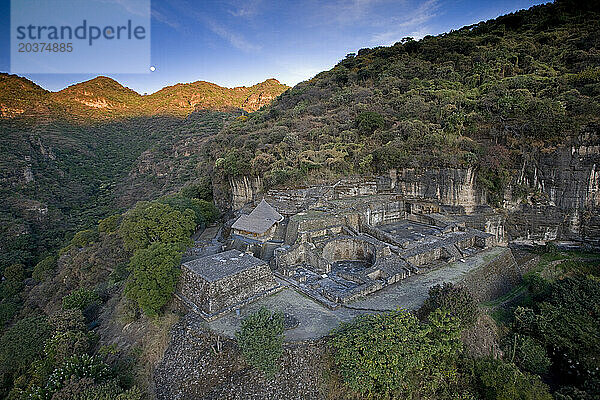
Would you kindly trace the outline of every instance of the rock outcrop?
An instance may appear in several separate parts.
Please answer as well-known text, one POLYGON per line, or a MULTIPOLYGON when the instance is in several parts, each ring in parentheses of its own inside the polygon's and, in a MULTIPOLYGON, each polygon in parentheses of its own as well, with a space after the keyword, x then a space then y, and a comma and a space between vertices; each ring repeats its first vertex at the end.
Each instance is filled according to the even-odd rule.
MULTIPOLYGON (((319 201, 385 193, 395 193, 409 199, 433 200, 458 214, 467 214, 466 222, 468 226, 494 234, 498 242, 520 239, 535 240, 569 240, 598 243, 600 235, 600 149, 598 135, 590 133, 581 137, 572 145, 558 148, 548 153, 537 152, 523 157, 520 171, 516 171, 510 183, 505 189, 504 202, 499 208, 492 209, 488 203, 488 192, 477 182, 477 171, 469 168, 410 168, 390 170, 388 174, 380 176, 348 177, 331 184, 284 190, 270 190, 266 196, 280 203, 290 214, 310 205, 317 206, 319 201), (528 193, 519 197, 514 193, 528 193)), ((244 177, 230 181, 232 209, 236 209, 263 196, 263 183, 260 178, 244 177)))

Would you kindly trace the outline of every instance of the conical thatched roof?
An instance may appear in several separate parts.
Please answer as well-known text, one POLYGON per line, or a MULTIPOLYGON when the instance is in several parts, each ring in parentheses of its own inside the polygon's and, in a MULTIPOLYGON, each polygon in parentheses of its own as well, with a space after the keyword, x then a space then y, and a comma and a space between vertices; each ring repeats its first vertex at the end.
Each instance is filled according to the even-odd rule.
POLYGON ((263 199, 251 213, 247 215, 241 215, 232 226, 233 229, 254 233, 262 234, 271 228, 274 224, 283 220, 283 216, 277 212, 274 208, 263 199))

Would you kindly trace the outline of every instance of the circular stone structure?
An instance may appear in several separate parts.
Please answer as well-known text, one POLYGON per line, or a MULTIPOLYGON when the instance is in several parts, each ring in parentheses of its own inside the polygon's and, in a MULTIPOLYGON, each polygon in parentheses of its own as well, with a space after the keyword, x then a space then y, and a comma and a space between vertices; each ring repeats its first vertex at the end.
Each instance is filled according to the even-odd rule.
POLYGON ((284 330, 294 329, 294 328, 298 327, 300 322, 299 321, 294 315, 286 312, 285 314, 284 312, 284 330))
POLYGON ((342 261, 360 261, 369 266, 374 264, 376 260, 376 249, 374 245, 363 239, 354 237, 343 237, 333 239, 323 246, 322 256, 330 265, 342 261))

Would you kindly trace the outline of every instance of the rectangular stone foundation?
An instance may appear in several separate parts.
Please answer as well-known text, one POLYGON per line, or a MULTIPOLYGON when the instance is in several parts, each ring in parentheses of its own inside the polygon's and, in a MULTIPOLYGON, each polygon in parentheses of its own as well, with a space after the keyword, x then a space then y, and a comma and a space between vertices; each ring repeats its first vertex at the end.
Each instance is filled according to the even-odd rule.
POLYGON ((230 250, 225 252, 192 260, 182 264, 182 273, 177 293, 178 298, 189 308, 209 320, 257 299, 275 292, 280 288, 269 267, 265 262, 250 255, 242 253, 236 250, 230 250))

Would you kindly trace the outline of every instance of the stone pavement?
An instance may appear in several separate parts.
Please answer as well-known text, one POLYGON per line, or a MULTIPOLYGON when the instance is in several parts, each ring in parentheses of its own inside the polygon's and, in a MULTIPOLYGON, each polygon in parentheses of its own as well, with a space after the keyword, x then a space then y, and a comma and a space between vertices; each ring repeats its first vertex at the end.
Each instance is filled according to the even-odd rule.
POLYGON ((232 338, 239 328, 241 319, 257 310, 262 306, 272 310, 277 310, 293 315, 299 322, 298 326, 285 332, 285 341, 298 341, 315 339, 325 336, 342 322, 351 320, 358 315, 380 311, 394 310, 400 308, 412 310, 418 308, 428 296, 428 291, 431 286, 445 282, 459 282, 471 271, 487 263, 508 249, 504 247, 493 247, 468 258, 463 262, 458 261, 426 273, 411 276, 368 296, 334 310, 329 309, 288 287, 277 293, 261 299, 242 308, 238 317, 234 311, 207 324, 215 332, 232 338))

